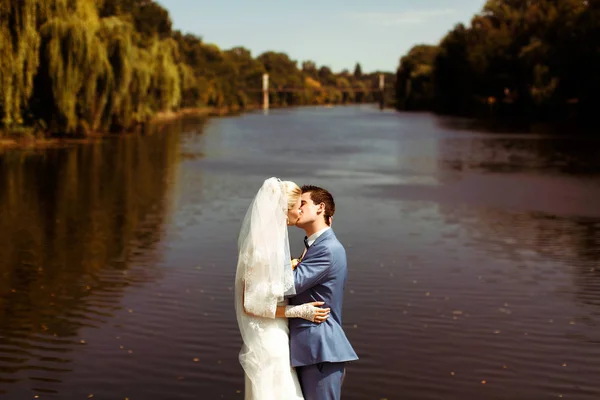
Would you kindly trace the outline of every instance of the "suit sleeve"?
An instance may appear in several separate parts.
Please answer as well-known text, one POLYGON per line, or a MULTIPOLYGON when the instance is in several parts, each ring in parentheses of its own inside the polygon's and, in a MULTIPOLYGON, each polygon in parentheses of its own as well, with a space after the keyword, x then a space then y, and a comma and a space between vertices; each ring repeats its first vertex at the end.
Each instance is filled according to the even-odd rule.
POLYGON ((294 275, 295 289, 297 294, 305 291, 323 282, 327 277, 331 264, 331 255, 326 247, 322 247, 316 250, 316 253, 306 260, 302 260, 295 270, 294 275))

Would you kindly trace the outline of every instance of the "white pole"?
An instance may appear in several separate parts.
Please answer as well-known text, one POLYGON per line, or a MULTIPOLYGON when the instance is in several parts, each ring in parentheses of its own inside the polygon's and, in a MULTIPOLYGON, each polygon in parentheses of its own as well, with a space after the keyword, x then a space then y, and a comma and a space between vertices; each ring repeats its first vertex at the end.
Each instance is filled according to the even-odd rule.
POLYGON ((385 82, 385 78, 384 74, 380 74, 379 77, 379 87, 380 97, 379 101, 380 109, 383 110, 384 108, 384 92, 385 82))
POLYGON ((263 110, 266 110, 265 111, 269 109, 269 90, 268 92, 269 86, 269 76, 267 73, 263 74, 263 110))

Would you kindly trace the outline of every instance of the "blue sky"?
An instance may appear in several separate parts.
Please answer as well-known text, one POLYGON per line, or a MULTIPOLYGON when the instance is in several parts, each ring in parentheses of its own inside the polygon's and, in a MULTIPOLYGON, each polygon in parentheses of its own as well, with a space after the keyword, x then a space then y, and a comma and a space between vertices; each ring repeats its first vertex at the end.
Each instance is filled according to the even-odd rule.
POLYGON ((462 22, 468 24, 474 14, 481 10, 486 0, 307 0, 301 1, 279 0, 157 0, 170 11, 174 28, 201 36, 205 42, 213 43, 223 49, 240 46, 250 49, 254 57, 267 50, 286 52, 292 59, 299 61, 314 60, 319 66, 326 65, 338 72, 345 68, 352 71, 356 62, 360 62, 364 73, 377 70, 394 71, 398 65, 399 58, 414 45, 420 43, 436 43, 457 23, 462 22))

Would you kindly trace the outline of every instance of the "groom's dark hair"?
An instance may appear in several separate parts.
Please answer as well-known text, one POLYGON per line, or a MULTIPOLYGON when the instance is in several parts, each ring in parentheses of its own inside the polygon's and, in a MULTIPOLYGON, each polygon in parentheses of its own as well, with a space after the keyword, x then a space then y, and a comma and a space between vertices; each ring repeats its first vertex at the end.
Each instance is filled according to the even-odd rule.
POLYGON ((301 188, 303 194, 309 192, 311 200, 317 205, 324 202, 325 208, 323 215, 325 221, 327 225, 331 225, 331 218, 335 212, 335 203, 333 197, 329 191, 320 187, 311 185, 303 185, 301 188))

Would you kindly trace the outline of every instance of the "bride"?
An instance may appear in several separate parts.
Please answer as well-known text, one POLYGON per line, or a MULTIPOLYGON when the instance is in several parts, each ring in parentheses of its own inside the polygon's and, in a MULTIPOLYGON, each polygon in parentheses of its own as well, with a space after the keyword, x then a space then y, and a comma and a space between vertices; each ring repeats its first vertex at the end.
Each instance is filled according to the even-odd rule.
POLYGON ((238 260, 235 284, 235 305, 238 324, 243 341, 243 346, 238 357, 245 372, 245 400, 298 400, 303 399, 302 393, 295 370, 291 367, 289 348, 289 330, 286 318, 302 318, 319 324, 328 318, 329 310, 317 307, 324 304, 320 302, 307 303, 297 306, 288 306, 285 297, 294 295, 295 291, 288 236, 287 226, 294 226, 299 217, 301 190, 295 183, 274 178, 268 178, 263 184, 249 207, 243 222, 238 242, 238 260))

